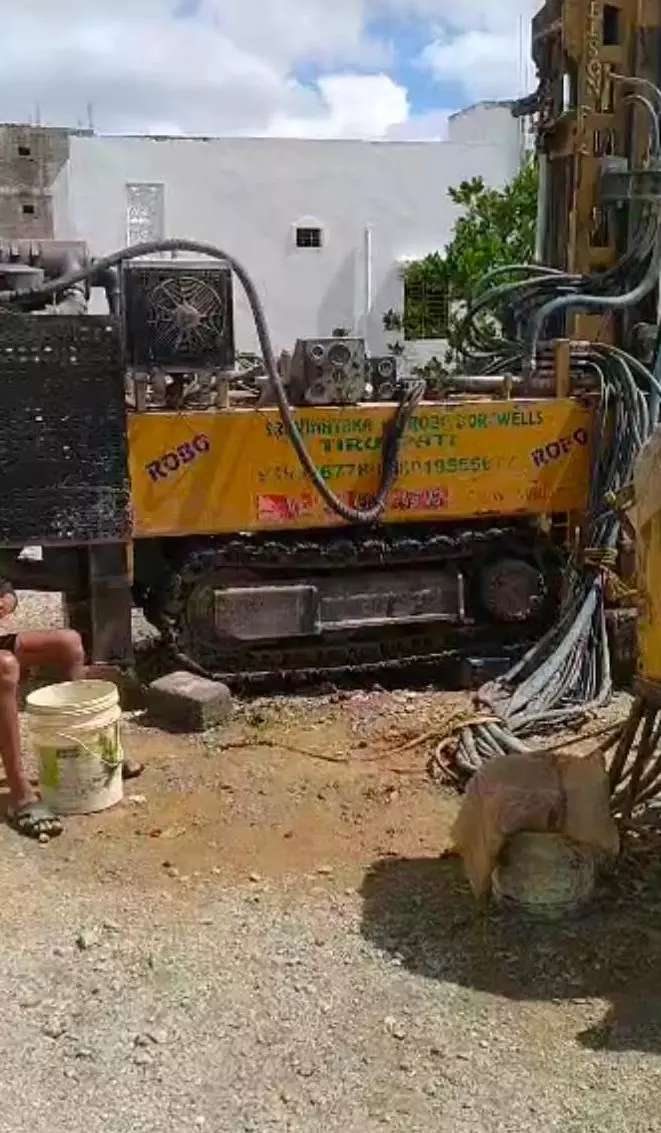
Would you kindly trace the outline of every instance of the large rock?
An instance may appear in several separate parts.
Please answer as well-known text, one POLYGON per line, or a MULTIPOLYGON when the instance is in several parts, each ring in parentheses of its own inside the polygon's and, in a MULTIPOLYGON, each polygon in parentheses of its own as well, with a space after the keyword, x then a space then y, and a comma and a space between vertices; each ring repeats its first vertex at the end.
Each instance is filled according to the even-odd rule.
POLYGON ((176 671, 153 681, 147 691, 147 707, 150 714, 156 721, 188 731, 201 732, 228 721, 232 714, 233 706, 231 694, 226 685, 183 671, 176 671))

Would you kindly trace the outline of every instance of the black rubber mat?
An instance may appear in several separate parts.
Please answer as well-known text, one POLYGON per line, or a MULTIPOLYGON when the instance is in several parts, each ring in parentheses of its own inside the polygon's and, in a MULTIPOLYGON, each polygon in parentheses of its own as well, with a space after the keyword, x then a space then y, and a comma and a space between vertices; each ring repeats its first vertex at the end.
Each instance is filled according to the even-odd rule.
POLYGON ((0 546, 123 541, 130 531, 130 497, 127 452, 126 411, 119 326, 105 317, 0 314, 0 546))

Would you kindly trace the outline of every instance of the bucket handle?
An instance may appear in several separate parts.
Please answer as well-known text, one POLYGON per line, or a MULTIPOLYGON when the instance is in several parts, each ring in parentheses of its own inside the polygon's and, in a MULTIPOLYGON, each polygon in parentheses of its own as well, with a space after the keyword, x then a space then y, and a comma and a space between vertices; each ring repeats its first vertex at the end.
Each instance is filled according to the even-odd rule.
POLYGON ((75 746, 79 747, 84 751, 92 758, 99 758, 101 763, 110 770, 116 770, 123 762, 123 752, 117 760, 110 760, 94 751, 78 738, 63 732, 58 732, 62 737, 70 742, 75 746))

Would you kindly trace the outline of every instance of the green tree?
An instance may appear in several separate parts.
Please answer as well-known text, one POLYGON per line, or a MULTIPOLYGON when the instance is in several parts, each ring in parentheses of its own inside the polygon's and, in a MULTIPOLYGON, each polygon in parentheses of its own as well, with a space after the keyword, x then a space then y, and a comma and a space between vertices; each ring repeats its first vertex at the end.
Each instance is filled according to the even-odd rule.
POLYGON ((443 253, 434 252, 408 266, 405 276, 405 308, 400 322, 406 338, 447 338, 451 347, 456 313, 469 301, 486 272, 510 264, 531 262, 534 254, 538 178, 537 163, 530 157, 512 181, 501 190, 488 188, 480 176, 449 189, 450 200, 462 209, 462 215, 456 221, 450 242, 443 253))
POLYGON ((448 287, 453 301, 468 301, 485 272, 514 263, 529 263, 534 255, 538 178, 536 161, 527 160, 514 180, 501 190, 487 189, 481 177, 464 182, 449 191, 450 199, 464 210, 455 225, 451 241, 443 257, 448 287))

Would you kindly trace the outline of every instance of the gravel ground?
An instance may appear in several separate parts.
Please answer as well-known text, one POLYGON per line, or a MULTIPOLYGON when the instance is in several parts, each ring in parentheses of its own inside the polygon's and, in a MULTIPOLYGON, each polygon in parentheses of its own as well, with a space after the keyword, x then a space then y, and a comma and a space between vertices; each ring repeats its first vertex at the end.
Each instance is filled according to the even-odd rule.
MULTIPOLYGON (((446 930, 436 943, 419 915, 414 924, 423 937, 386 951, 373 942, 360 896, 259 885, 202 893, 186 901, 135 902, 118 892, 76 894, 69 885, 42 885, 38 861, 30 853, 22 864, 11 863, 3 914, 17 949, 6 939, 0 986, 4 1003, 0 1032, 4 1069, 3 1127, 17 1133, 129 1131, 133 1133, 206 1129, 221 1132, 283 1130, 360 1132, 388 1128, 424 1133, 559 1131, 618 1133, 661 1129, 657 1098, 661 1079, 657 1044, 648 1052, 590 1050, 590 1032, 603 1016, 603 1005, 586 997, 593 976, 576 967, 563 974, 552 941, 536 937, 517 988, 517 966, 523 955, 523 940, 476 966, 483 978, 470 987, 446 930), (505 971, 509 971, 509 997, 496 988, 505 971)), ((458 925, 457 948, 468 944, 465 926, 458 925)), ((484 946, 494 942, 493 929, 483 934, 484 946)), ((438 927, 439 907, 430 918, 438 927)))
MULTIPOLYGON (((442 697, 400 693, 257 705, 240 713, 234 729, 198 740, 163 735, 135 720, 127 725, 127 745, 147 762, 147 772, 123 807, 100 817, 70 821, 62 839, 41 848, 0 827, 3 947, 0 964, 0 1047, 6 1084, 0 1128, 19 1133, 163 1133, 291 1130, 297 1133, 368 1133, 387 1127, 402 1133, 661 1133, 661 1068, 661 867, 632 859, 585 919, 563 926, 529 926, 476 909, 454 862, 440 858, 457 801, 424 779, 421 755, 384 761, 382 751, 439 711, 442 697)), ((43 624, 49 614, 29 600, 22 607, 21 625, 43 624)), ((59 606, 50 599, 50 625, 59 623, 59 606)))

